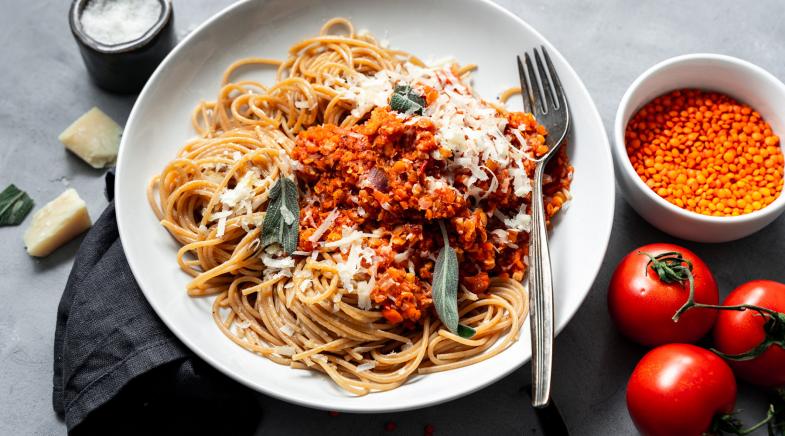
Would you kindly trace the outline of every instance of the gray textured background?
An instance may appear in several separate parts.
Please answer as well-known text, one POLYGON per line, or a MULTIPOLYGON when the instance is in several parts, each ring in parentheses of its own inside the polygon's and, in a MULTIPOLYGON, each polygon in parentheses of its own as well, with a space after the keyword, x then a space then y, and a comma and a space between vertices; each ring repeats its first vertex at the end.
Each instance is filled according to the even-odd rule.
MULTIPOLYGON (((746 58, 785 80, 785 2, 778 0, 747 2, 742 8, 736 1, 680 1, 638 2, 618 0, 564 1, 498 1, 523 18, 553 42, 582 77, 599 109, 608 132, 625 88, 645 69, 666 57, 693 52, 715 52, 746 58)), ((102 172, 92 169, 64 150, 57 140, 59 132, 90 107, 97 104, 122 125, 135 99, 103 93, 89 82, 67 24, 67 2, 4 0, 0 21, 0 186, 13 182, 30 193, 40 206, 62 192, 67 184, 76 188, 87 203, 94 219, 105 206, 102 172)), ((0 229, 0 434, 62 434, 66 429, 51 409, 52 346, 56 308, 80 238, 40 261, 26 256, 21 238, 25 226, 0 229)), ((557 340, 553 396, 573 434, 627 434, 635 432, 623 403, 626 379, 644 350, 621 339, 612 327, 606 308, 606 289, 614 264, 627 252, 644 243, 674 240, 647 225, 617 196, 614 229, 606 261, 584 306, 557 340)), ((468 397, 436 407, 418 411, 377 416, 342 415, 335 417, 263 397, 264 413, 259 433, 382 434, 385 421, 396 421, 399 434, 421 434, 424 424, 433 424, 438 434, 480 434, 492 428, 496 434, 530 434, 536 428, 523 387, 529 380, 528 365, 494 385, 468 397)), ((785 218, 781 218, 758 234, 733 243, 714 245, 686 244, 712 265, 724 296, 734 285, 757 277, 785 281, 785 218)), ((178 33, 182 35, 233 0, 174 0, 178 33)), ((748 423, 763 415, 763 395, 742 384, 737 405, 742 410, 741 417, 748 423)))

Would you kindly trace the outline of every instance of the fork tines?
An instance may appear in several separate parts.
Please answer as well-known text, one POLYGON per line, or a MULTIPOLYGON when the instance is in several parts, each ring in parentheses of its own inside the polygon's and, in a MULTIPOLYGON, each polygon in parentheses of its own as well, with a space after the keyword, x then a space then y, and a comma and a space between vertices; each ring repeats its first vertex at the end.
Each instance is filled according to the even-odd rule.
POLYGON ((547 51, 543 45, 538 52, 537 47, 532 50, 537 73, 532 61, 532 56, 526 51, 523 63, 521 57, 517 55, 517 62, 523 97, 525 111, 537 115, 546 115, 549 111, 561 109, 564 97, 560 81, 547 51), (542 59, 539 52, 542 52, 542 59))

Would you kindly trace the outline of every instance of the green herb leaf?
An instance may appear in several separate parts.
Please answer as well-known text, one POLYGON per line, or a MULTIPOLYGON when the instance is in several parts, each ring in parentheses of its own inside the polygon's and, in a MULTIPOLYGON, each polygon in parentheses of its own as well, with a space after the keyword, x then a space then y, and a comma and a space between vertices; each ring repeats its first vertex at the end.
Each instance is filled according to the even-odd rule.
POLYGON ((29 197, 27 193, 17 188, 15 185, 11 184, 0 193, 0 226, 6 226, 17 225, 21 223, 29 213, 33 207, 33 200, 29 197))
POLYGON ((391 97, 390 103, 391 109, 408 115, 413 114, 422 115, 426 102, 422 96, 413 91, 412 87, 408 85, 397 85, 391 97))
POLYGON ((468 326, 466 326, 462 324, 458 324, 457 333, 460 337, 465 338, 469 338, 473 337, 476 332, 476 330, 468 326))
POLYGON ((299 237, 299 208, 297 187, 294 181, 282 175, 269 192, 269 201, 262 228, 261 241, 262 249, 274 243, 280 244, 286 254, 289 254, 296 250, 299 237))
POLYGON ((444 242, 444 246, 437 257, 434 273, 432 288, 432 299, 437 313, 443 324, 452 332, 458 334, 462 337, 470 337, 474 335, 474 330, 458 323, 459 317, 457 303, 457 293, 459 277, 459 266, 455 250, 450 247, 445 225, 440 220, 439 224, 444 242))

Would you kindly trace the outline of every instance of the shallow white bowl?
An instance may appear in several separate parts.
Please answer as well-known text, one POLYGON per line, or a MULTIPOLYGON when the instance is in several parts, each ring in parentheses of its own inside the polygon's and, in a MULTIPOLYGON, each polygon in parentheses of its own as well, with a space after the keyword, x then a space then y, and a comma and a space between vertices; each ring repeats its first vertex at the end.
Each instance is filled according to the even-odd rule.
MULTIPOLYGON (((572 191, 574 199, 558 218, 550 240, 555 284, 555 325, 559 332, 580 307, 599 270, 611 231, 614 203, 614 179, 608 141, 594 103, 573 69, 551 44, 518 17, 485 0, 335 0, 331 1, 295 0, 255 0, 234 4, 202 25, 177 46, 156 71, 136 101, 124 131, 117 164, 116 197, 117 220, 124 249, 133 272, 148 301, 168 327, 198 355, 223 372, 257 390, 285 400, 312 407, 341 411, 376 412, 417 408, 444 401, 475 391, 506 375, 526 362, 531 355, 528 322, 524 325, 519 341, 502 353, 475 365, 415 378, 396 389, 357 398, 340 390, 326 376, 275 364, 234 344, 219 331, 210 315, 211 298, 189 298, 184 289, 190 277, 179 269, 176 260, 178 245, 156 220, 147 203, 144 189, 152 176, 159 173, 186 141, 195 135, 190 125, 191 110, 200 100, 216 98, 223 70, 232 62, 244 56, 285 57, 289 46, 308 35, 314 35, 326 19, 339 15, 351 18, 358 29, 369 29, 395 47, 414 52, 425 59, 452 55, 463 62, 479 64, 474 80, 476 91, 492 100, 504 88, 519 84, 514 55, 543 44, 550 53, 571 106, 575 132, 568 149, 575 171, 572 191)), ((245 72, 266 83, 272 83, 274 70, 245 72)))
POLYGON ((782 138, 785 131, 785 85, 775 77, 758 66, 734 57, 714 54, 690 54, 672 58, 657 64, 646 71, 634 81, 622 98, 617 111, 614 127, 613 150, 615 171, 618 184, 628 203, 647 221, 664 232, 677 237, 698 242, 726 242, 747 236, 763 228, 777 218, 785 209, 785 195, 781 195, 766 208, 736 217, 716 217, 703 215, 680 208, 659 196, 640 179, 629 160, 625 147, 624 136, 627 123, 639 109, 654 98, 677 89, 697 88, 722 92, 756 109, 771 126, 775 134, 782 138))

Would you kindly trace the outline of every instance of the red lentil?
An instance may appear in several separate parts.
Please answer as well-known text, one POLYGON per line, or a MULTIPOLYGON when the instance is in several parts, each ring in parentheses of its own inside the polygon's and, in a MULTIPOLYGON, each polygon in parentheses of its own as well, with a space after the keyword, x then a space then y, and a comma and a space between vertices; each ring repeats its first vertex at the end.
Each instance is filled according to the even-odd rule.
POLYGON ((779 138, 758 112, 726 95, 715 92, 690 89, 674 91, 654 99, 634 115, 626 127, 625 136, 626 151, 636 172, 644 183, 660 196, 681 208, 706 215, 719 216, 738 216, 764 208, 780 195, 783 188, 783 172, 784 162, 779 138))

